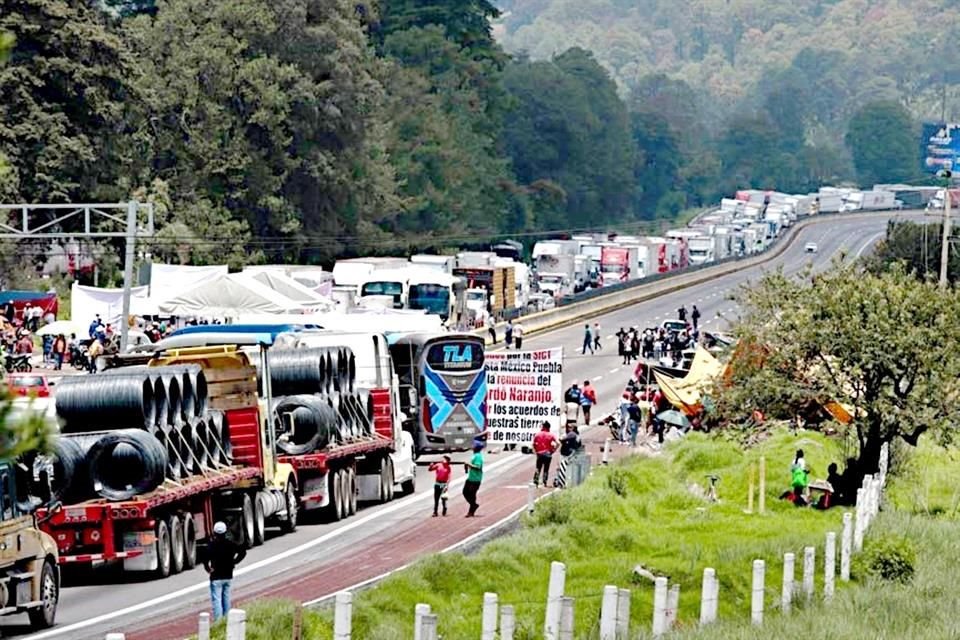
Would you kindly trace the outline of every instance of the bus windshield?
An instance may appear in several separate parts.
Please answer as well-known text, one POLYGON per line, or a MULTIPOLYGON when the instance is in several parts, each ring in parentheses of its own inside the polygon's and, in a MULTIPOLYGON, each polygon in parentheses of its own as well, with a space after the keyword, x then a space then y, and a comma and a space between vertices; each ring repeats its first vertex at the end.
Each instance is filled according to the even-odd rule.
POLYGON ((409 308, 416 310, 424 310, 429 314, 436 314, 446 319, 449 313, 450 293, 449 288, 441 285, 424 283, 410 286, 409 297, 409 308))
POLYGON ((394 306, 402 305, 403 283, 392 281, 373 281, 362 284, 361 291, 361 296, 374 296, 378 295, 393 296, 394 306))

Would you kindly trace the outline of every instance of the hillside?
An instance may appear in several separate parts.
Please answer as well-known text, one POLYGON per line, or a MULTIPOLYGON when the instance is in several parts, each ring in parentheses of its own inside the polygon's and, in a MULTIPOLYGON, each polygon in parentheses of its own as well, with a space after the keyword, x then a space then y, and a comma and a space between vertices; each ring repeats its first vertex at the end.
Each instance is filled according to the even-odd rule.
POLYGON ((944 82, 950 83, 946 93, 946 116, 960 115, 960 56, 955 45, 960 29, 960 7, 956 3, 928 0, 691 0, 681 3, 674 0, 498 0, 503 14, 497 33, 508 52, 526 52, 534 59, 548 58, 574 45, 591 50, 614 78, 624 96, 649 82, 648 75, 662 73, 691 85, 714 124, 740 106, 756 104, 779 83, 793 87, 798 97, 816 105, 815 124, 834 132, 842 131, 856 104, 877 100, 902 101, 916 118, 938 118, 941 112, 944 82))

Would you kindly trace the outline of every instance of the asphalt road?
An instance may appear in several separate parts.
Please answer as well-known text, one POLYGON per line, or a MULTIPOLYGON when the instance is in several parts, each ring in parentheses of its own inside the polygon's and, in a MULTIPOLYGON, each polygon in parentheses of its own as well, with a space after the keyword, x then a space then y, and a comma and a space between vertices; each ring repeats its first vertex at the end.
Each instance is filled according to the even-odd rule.
MULTIPOLYGON (((838 221, 827 220, 803 229, 785 253, 768 265, 749 269, 599 317, 604 347, 600 353, 581 355, 583 326, 574 326, 527 338, 523 348, 565 347, 565 386, 588 379, 596 387, 601 415, 613 409, 633 366, 621 366, 613 334, 621 327, 655 325, 668 318, 675 318, 678 306, 696 304, 701 312, 701 328, 723 330, 738 311, 730 297, 741 286, 757 280, 766 271, 781 267, 788 273, 797 273, 812 262, 815 269, 824 269, 842 254, 860 257, 882 236, 890 214, 872 214, 861 219, 838 221), (804 253, 804 243, 812 241, 819 245, 818 254, 804 253)), ((420 470, 417 494, 364 510, 339 524, 305 524, 293 535, 271 537, 264 545, 252 550, 238 571, 235 583, 266 583, 288 579, 314 570, 328 558, 361 550, 367 544, 389 544, 391 531, 414 519, 422 519, 429 509, 424 493, 431 488, 425 468, 420 470)), ((161 580, 114 582, 107 579, 91 584, 64 587, 55 629, 28 637, 36 638, 102 638, 105 632, 129 630, 137 621, 167 611, 173 613, 206 598, 207 580, 200 568, 161 580)), ((500 453, 490 457, 485 484, 506 476, 527 458, 517 453, 500 453)), ((2 618, 0 633, 8 637, 26 637, 25 616, 2 618)), ((303 594, 304 602, 327 594, 303 594)))

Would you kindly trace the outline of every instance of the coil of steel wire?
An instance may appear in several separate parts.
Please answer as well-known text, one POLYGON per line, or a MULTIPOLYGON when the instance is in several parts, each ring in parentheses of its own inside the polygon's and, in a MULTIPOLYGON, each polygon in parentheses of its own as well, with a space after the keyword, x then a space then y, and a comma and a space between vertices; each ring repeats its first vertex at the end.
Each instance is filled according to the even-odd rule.
POLYGON ((153 490, 163 482, 168 464, 167 451, 157 438, 141 430, 133 429, 125 429, 109 432, 99 437, 91 447, 87 456, 89 475, 95 492, 108 500, 126 500, 153 490))
POLYGON ((33 479, 30 493, 45 503, 52 501, 81 501, 86 499, 93 493, 87 468, 87 454, 92 445, 97 441, 99 435, 63 435, 55 440, 49 453, 37 456, 33 461, 32 470, 33 479))
POLYGON ((61 423, 61 433, 76 433, 118 428, 141 428, 147 430, 156 423, 156 403, 154 397, 154 385, 142 374, 65 377, 57 388, 55 404, 57 415, 61 423))
POLYGON ((276 411, 280 428, 278 432, 277 448, 288 455, 299 455, 323 449, 329 444, 331 433, 336 427, 336 414, 324 398, 316 395, 298 395, 279 398, 276 404, 276 411))
POLYGON ((217 464, 224 466, 228 466, 233 464, 233 456, 232 443, 230 439, 229 425, 223 413, 219 411, 209 411, 207 419, 207 424, 209 440, 211 447, 217 451, 217 464))

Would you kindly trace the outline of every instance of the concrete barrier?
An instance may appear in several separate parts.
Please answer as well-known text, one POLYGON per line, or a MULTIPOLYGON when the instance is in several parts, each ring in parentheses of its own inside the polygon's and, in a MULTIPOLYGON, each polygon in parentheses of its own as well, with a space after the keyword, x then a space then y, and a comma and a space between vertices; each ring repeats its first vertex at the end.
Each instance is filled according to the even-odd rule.
MULTIPOLYGON (((823 214, 797 222, 776 240, 770 249, 765 252, 744 257, 730 259, 706 266, 700 266, 636 281, 622 287, 616 287, 607 293, 588 292, 577 296, 577 301, 556 308, 519 317, 524 329, 524 337, 534 334, 568 326, 661 296, 726 276, 733 273, 769 262, 779 257, 793 245, 802 229, 815 225, 890 215, 890 211, 872 211, 846 214, 823 214)), ((489 325, 472 331, 475 335, 485 338, 490 345, 489 325)), ((498 341, 502 340, 506 323, 495 324, 498 341)))

